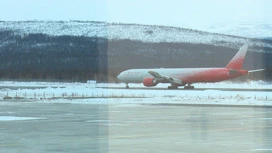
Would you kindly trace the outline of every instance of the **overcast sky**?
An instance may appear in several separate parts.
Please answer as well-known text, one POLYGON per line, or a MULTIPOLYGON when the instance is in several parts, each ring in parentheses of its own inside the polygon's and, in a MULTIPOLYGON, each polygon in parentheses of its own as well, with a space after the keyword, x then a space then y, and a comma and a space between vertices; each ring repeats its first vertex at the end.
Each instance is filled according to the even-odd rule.
POLYGON ((249 22, 252 23, 272 23, 272 0, 0 0, 0 20, 5 21, 43 20, 73 20, 96 21, 102 21, 124 23, 133 23, 144 24, 163 25, 184 27, 193 26, 191 27, 204 26, 209 26, 214 24, 237 23, 249 22))

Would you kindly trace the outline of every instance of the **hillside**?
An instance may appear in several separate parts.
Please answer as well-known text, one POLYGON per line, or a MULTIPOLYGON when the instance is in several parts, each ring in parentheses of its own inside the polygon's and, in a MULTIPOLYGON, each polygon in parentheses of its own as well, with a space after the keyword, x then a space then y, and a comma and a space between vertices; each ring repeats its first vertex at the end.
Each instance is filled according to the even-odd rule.
POLYGON ((246 22, 242 23, 237 23, 219 24, 214 24, 211 26, 200 28, 205 31, 217 33, 226 34, 232 35, 245 37, 250 38, 268 38, 272 36, 272 25, 271 23, 263 22, 255 22, 253 23, 249 22, 246 22))
MULTIPOLYGON (((241 46, 245 43, 249 44, 250 48, 244 66, 245 68, 250 69, 264 68, 269 69, 272 67, 272 41, 268 39, 253 39, 234 36, 211 33, 189 29, 150 25, 120 24, 111 24, 102 22, 60 21, 36 21, 10 22, 0 22, 0 77, 6 79, 50 79, 80 81, 85 81, 89 79, 96 79, 100 81, 116 81, 116 75, 123 70, 133 68, 176 67, 216 67, 225 66, 241 46)), ((268 71, 266 79, 270 78, 270 71, 268 71)))
POLYGON ((51 36, 62 36, 64 35, 75 36, 94 37, 107 38, 110 40, 120 39, 124 39, 137 40, 145 42, 178 42, 200 44, 198 43, 207 44, 225 46, 229 46, 228 43, 232 43, 234 48, 236 43, 243 43, 247 42, 255 46, 262 47, 272 47, 270 44, 265 43, 261 41, 253 41, 249 39, 241 37, 233 36, 211 33, 189 29, 162 26, 150 25, 124 24, 113 24, 102 22, 94 22, 72 21, 7 21, 5 22, 0 22, 0 30, 12 30, 15 34, 20 35, 24 35, 42 33, 51 36))

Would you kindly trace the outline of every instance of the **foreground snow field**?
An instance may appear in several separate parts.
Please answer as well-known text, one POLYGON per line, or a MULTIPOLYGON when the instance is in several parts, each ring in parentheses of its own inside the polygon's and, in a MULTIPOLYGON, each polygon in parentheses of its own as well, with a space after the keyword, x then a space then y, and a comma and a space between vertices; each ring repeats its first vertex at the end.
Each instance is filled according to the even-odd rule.
POLYGON ((141 84, 130 84, 131 89, 125 89, 125 84, 111 84, 77 83, 42 82, 23 82, 1 81, 0 84, 0 98, 2 102, 30 102, 53 103, 68 103, 91 104, 200 104, 233 105, 249 105, 268 106, 272 106, 272 94, 268 91, 259 91, 263 89, 272 89, 272 84, 261 81, 254 81, 240 84, 228 82, 198 84, 194 84, 195 88, 200 90, 166 90, 168 84, 160 84, 153 89, 146 88, 141 84), (230 89, 253 89, 250 91, 232 91, 230 89), (231 91, 221 91, 220 88, 227 88, 231 91), (258 89, 258 91, 254 91, 254 89, 258 89), (213 90, 206 90, 211 88, 213 90))

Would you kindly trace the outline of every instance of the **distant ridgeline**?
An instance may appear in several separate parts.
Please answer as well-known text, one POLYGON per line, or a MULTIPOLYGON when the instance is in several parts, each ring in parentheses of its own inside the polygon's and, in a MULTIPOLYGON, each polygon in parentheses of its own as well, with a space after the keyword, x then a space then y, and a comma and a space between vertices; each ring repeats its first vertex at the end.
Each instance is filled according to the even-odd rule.
MULTIPOLYGON (((0 30, 0 79, 32 79, 81 81, 83 82, 94 79, 100 82, 116 82, 116 76, 122 71, 126 69, 137 68, 165 68, 219 67, 225 67, 226 65, 236 53, 243 43, 239 42, 235 43, 222 40, 209 44, 205 43, 185 42, 150 42, 146 41, 121 38, 115 39, 103 37, 91 36, 59 35, 50 35, 42 33, 21 33, 11 28, 2 28, 0 30)), ((261 80, 272 80, 272 40, 260 39, 255 39, 241 38, 249 42, 249 48, 243 68, 250 70, 264 68, 268 70, 263 74, 251 76, 250 79, 261 80), (257 45, 261 43, 266 45, 257 45)), ((147 35, 153 35, 152 31, 148 31, 147 35)))

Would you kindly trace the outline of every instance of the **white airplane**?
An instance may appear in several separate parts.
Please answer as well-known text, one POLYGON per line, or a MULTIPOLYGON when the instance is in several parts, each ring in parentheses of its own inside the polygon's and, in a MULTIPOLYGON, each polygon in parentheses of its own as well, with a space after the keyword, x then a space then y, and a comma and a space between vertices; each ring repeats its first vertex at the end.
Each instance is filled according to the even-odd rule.
POLYGON ((120 81, 126 83, 126 88, 129 88, 128 83, 143 83, 147 87, 151 87, 155 86, 159 83, 169 83, 172 85, 167 88, 169 89, 175 89, 179 86, 184 86, 185 89, 192 89, 195 87, 190 85, 193 83, 206 82, 217 82, 225 80, 231 79, 245 75, 251 72, 261 71, 265 70, 263 69, 254 70, 250 71, 242 69, 243 62, 249 45, 243 45, 232 59, 227 65, 226 67, 222 68, 171 68, 149 69, 131 69, 121 72, 117 77, 120 81))

